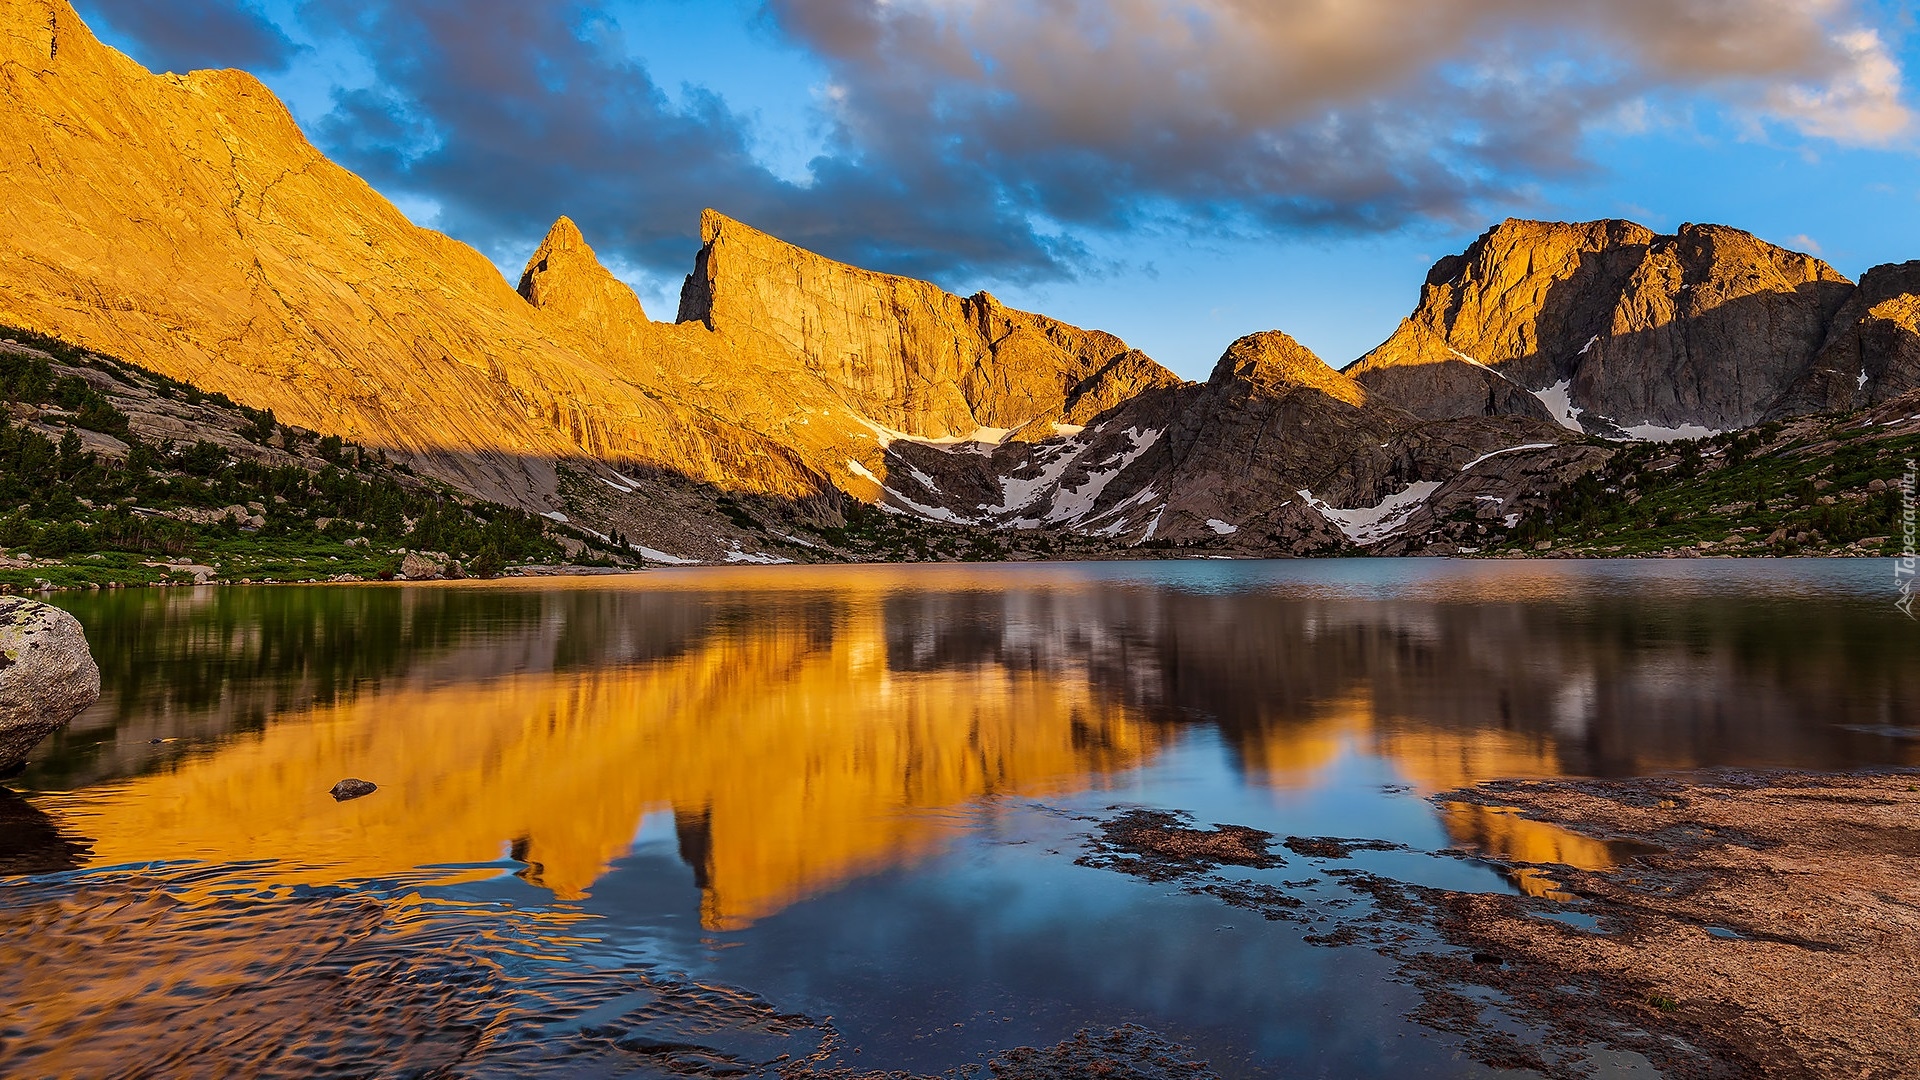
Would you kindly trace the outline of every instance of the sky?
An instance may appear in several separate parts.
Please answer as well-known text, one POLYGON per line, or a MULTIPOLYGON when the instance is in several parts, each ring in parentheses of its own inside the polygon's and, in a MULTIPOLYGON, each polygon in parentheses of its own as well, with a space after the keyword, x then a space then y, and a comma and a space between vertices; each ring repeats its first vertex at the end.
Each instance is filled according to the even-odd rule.
POLYGON ((241 67, 282 95, 313 142, 424 224, 476 246, 513 279, 554 218, 567 214, 658 320, 673 317, 706 206, 838 260, 928 279, 961 294, 988 288, 1005 303, 1116 333, 1184 376, 1202 379, 1237 336, 1281 328, 1339 367, 1383 341, 1412 309, 1429 266, 1506 216, 1567 220, 1625 217, 1666 232, 1687 221, 1727 224, 1826 259, 1851 278, 1880 263, 1920 259, 1920 26, 1911 0, 1040 0, 77 0, 75 7, 101 37, 156 71, 241 67))

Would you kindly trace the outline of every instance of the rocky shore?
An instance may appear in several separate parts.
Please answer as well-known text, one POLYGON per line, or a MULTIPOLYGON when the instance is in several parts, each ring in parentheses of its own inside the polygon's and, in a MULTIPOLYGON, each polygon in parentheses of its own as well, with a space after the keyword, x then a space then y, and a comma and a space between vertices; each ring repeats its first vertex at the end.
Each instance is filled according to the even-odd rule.
MULTIPOLYGON (((1476 965, 1473 981, 1527 997, 1542 1019, 1585 1037, 1640 1030, 1625 1043, 1680 1042, 1704 1049, 1736 1075, 1892 1078, 1920 1074, 1920 796, 1920 775, 1723 774, 1621 781, 1536 781, 1489 784, 1439 798, 1502 808, 1600 840, 1646 845, 1636 857, 1609 871, 1542 867, 1571 898, 1565 910, 1592 918, 1592 930, 1539 917, 1533 904, 1509 895, 1432 895, 1434 924, 1447 939, 1502 962, 1476 965)), ((1721 1072, 1694 1062, 1693 1075, 1721 1072)))
POLYGON ((1310 945, 1369 947, 1399 962, 1402 976, 1422 990, 1423 1004, 1409 1018, 1460 1039, 1467 1054, 1486 1064, 1569 1078, 1646 1064, 1668 1077, 1896 1078, 1920 1075, 1920 804, 1920 775, 1715 772, 1642 779, 1499 781, 1433 797, 1445 813, 1494 814, 1559 836, 1558 852, 1612 853, 1604 870, 1522 860, 1490 840, 1434 853, 1501 868, 1516 886, 1510 891, 1457 891, 1413 884, 1372 873, 1351 861, 1355 852, 1397 846, 1376 841, 1289 837, 1283 842, 1241 825, 1196 829, 1187 815, 1129 809, 1094 827, 1079 863, 1184 886, 1187 892, 1303 928, 1310 945), (1243 870, 1280 866, 1302 881, 1247 880, 1243 870), (1352 898, 1327 901, 1320 881, 1335 883, 1352 898))

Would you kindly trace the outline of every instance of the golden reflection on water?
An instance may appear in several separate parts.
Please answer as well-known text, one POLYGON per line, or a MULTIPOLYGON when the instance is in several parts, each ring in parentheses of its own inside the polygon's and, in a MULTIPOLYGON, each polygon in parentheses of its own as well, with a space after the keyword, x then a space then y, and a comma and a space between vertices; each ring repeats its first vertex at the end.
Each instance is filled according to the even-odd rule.
POLYGON ((627 849, 644 814, 670 808, 704 890, 703 917, 709 929, 736 929, 815 891, 865 872, 908 863, 938 848, 949 827, 933 813, 992 793, 1036 795, 1097 785, 1162 746, 1171 733, 1098 698, 1090 681, 994 668, 920 673, 889 670, 879 612, 856 611, 827 638, 791 633, 773 623, 722 636, 672 661, 371 693, 304 717, 286 717, 170 771, 38 803, 91 844, 96 866, 143 861, 157 854, 214 861, 280 860, 273 876, 285 882, 384 876, 422 865, 484 862, 500 858, 508 841, 534 881, 563 898, 578 898, 627 849), (326 791, 346 775, 373 779, 381 788, 372 796, 336 806, 326 791))
MULTIPOLYGON (((1123 772, 1151 763, 1190 727, 1217 731, 1244 775, 1279 792, 1326 786, 1353 757, 1382 759, 1422 797, 1498 778, 1555 777, 1602 750, 1636 770, 1697 765, 1696 720, 1735 688, 1745 688, 1740 745, 1806 747, 1787 688, 1826 702, 1832 685, 1860 686, 1858 649, 1809 669, 1798 624, 1781 624, 1779 647, 1801 682, 1724 662, 1704 688, 1668 677, 1687 638, 1647 646, 1641 608, 1588 634, 1509 604, 1346 604, 1123 587, 1073 568, 840 567, 662 572, 628 580, 312 592, 219 593, 235 610, 203 624, 192 610, 120 614, 128 657, 152 650, 128 630, 210 645, 182 649, 267 671, 306 663, 332 678, 324 694, 308 682, 204 695, 202 748, 151 773, 32 797, 32 806, 99 867, 164 859, 259 863, 264 886, 396 876, 420 866, 446 866, 445 879, 491 875, 510 852, 529 880, 564 898, 579 898, 626 852, 647 815, 669 812, 700 887, 705 926, 733 930, 857 876, 910 864, 942 849, 980 797, 1098 791, 1123 772), (347 775, 378 782, 374 797, 334 805, 326 791, 347 775), (312 659, 344 628, 360 632, 321 663, 312 659), (289 712, 284 701, 335 700, 289 712), (390 667, 354 663, 394 655, 390 667)), ((1448 804, 1439 815, 1451 842, 1520 863, 1612 866, 1608 845, 1485 807, 1448 804)), ((1448 588, 1473 594, 1506 579, 1476 573, 1448 588)), ((1884 665, 1887 701, 1902 698, 1892 657, 1884 665)), ((221 669, 180 664, 217 688, 221 669)), ((148 723, 145 706, 126 710, 128 724, 148 723)))
POLYGON ((1494 729, 1460 731, 1420 727, 1382 710, 1365 689, 1308 707, 1308 718, 1260 725, 1257 736, 1241 749, 1245 768, 1263 782, 1283 790, 1316 787, 1333 764, 1356 751, 1390 760, 1406 782, 1423 796, 1446 792, 1494 778, 1549 778, 1563 775, 1556 745, 1547 737, 1494 729))
MULTIPOLYGON (((167 856, 221 862, 276 860, 270 877, 282 884, 391 876, 419 866, 486 863, 507 853, 529 864, 528 879, 566 900, 581 897, 629 845, 645 814, 670 809, 703 890, 703 924, 732 931, 856 875, 907 864, 938 849, 956 824, 937 813, 991 794, 1036 795, 1100 787, 1112 774, 1147 761, 1176 731, 1101 697, 1089 681, 999 668, 921 673, 888 670, 876 614, 868 612, 823 644, 780 632, 729 637, 672 661, 628 667, 509 676, 489 682, 372 693, 335 707, 278 719, 263 732, 131 782, 40 800, 41 807, 91 842, 93 865, 118 865, 167 856), (336 806, 326 790, 346 775, 374 778, 377 795, 336 806)), ((1496 777, 1552 775, 1552 754, 1515 746, 1510 733, 1377 733, 1369 701, 1356 695, 1329 703, 1314 721, 1269 728, 1255 744, 1264 781, 1279 788, 1306 787, 1357 743, 1390 757, 1424 794, 1496 777)), ((1484 807, 1448 803, 1442 817, 1454 841, 1519 861, 1606 867, 1606 845, 1484 807)), ((446 873, 446 881, 497 873, 486 867, 446 873)))
MULTIPOLYGON (((1523 817, 1517 808, 1449 801, 1441 804, 1442 821, 1456 845, 1479 851, 1511 863, 1561 865, 1592 871, 1612 869, 1620 862, 1614 845, 1555 825, 1523 817)), ((1526 894, 1558 901, 1572 899, 1559 882, 1539 866, 1519 866, 1510 878, 1526 894)))

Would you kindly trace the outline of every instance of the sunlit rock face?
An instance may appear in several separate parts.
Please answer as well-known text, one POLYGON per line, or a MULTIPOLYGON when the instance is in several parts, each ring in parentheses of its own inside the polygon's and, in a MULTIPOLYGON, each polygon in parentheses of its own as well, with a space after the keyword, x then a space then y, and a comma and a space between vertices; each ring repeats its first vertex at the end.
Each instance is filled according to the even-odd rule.
POLYGON ((0 144, 19 149, 0 181, 8 241, 0 245, 0 320, 98 349, 274 412, 281 420, 414 457, 433 473, 474 493, 539 510, 556 509, 556 464, 592 461, 643 475, 652 468, 733 491, 806 501, 847 487, 868 498, 877 492, 847 466, 878 470, 886 428, 929 438, 1093 414, 1138 389, 1173 377, 1117 339, 1003 308, 984 295, 964 302, 929 285, 840 267, 711 215, 702 267, 707 323, 654 324, 630 289, 605 270, 573 223, 562 218, 530 261, 517 292, 479 252, 412 223, 360 179, 319 155, 267 88, 239 71, 154 75, 96 40, 64 0, 21 0, 0 10, 0 144))
POLYGON ((1041 435, 1051 435, 1050 423, 1083 424, 1100 412, 1150 387, 1176 384, 1179 379, 1111 334, 1085 330, 1039 315, 1007 308, 986 292, 962 299, 923 281, 867 271, 823 258, 709 210, 701 218, 703 246, 682 291, 678 319, 702 323, 755 354, 785 357, 822 378, 866 416, 900 432, 937 439, 1038 428, 1041 435))
POLYGON ((1384 399, 1429 419, 1505 413, 1553 418, 1570 427, 1610 434, 1657 429, 1728 430, 1757 422, 1778 396, 1807 372, 1852 284, 1823 262, 1719 225, 1688 225, 1665 237, 1626 220, 1570 224, 1509 220, 1485 233, 1466 253, 1440 260, 1427 278, 1418 307, 1389 340, 1348 371, 1384 399))
MULTIPOLYGON (((652 324, 634 291, 605 268, 571 218, 559 218, 527 263, 518 287, 519 294, 558 328, 564 328, 588 339, 598 353, 610 359, 658 359, 659 351, 653 348, 652 324)), ((634 374, 657 377, 663 373, 655 368, 634 374)))
MULTIPOLYGON (((555 460, 578 456, 672 464, 691 475, 743 489, 802 497, 826 487, 824 480, 765 438, 637 385, 625 366, 611 364, 543 321, 479 252, 415 225, 358 178, 325 159, 305 139, 282 104, 253 77, 231 71, 156 76, 95 40, 63 0, 23 0, 0 11, 0 62, 4 62, 0 144, 24 149, 0 178, 9 241, 0 247, 0 320, 76 341, 275 412, 282 420, 424 458, 444 477, 481 494, 540 509, 550 505, 555 460)), ((661 337, 652 347, 694 352, 697 340, 661 337)))

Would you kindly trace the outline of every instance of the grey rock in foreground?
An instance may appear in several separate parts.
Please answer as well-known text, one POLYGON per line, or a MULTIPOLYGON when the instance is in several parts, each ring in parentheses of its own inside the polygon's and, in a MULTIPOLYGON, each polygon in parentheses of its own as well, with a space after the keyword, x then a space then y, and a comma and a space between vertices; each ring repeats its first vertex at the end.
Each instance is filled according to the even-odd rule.
POLYGON ((101 689, 100 672, 90 652, 81 624, 70 614, 46 605, 16 597, 0 597, 0 775, 15 770, 42 739, 63 727, 98 699, 101 689))
POLYGON ((330 795, 338 802, 348 801, 369 795, 377 790, 377 785, 371 782, 355 778, 340 780, 330 791, 330 795))

